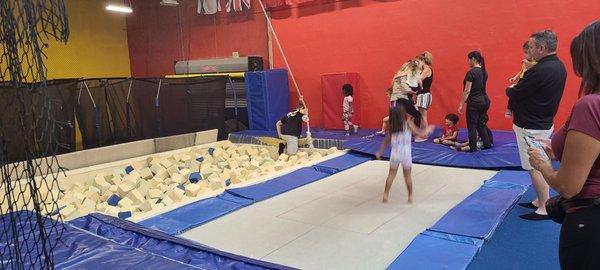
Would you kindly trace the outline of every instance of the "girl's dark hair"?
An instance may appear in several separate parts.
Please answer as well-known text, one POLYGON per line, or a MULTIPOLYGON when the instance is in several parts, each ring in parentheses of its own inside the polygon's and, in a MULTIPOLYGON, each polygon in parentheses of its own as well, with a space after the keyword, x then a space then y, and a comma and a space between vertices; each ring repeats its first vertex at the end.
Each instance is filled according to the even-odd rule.
POLYGON ((588 26, 578 35, 572 41, 570 49, 574 72, 578 76, 582 78, 580 89, 580 95, 585 95, 600 92, 600 20, 598 20, 588 26))
POLYGON ((401 104, 398 106, 394 106, 390 107, 389 112, 389 129, 390 133, 393 133, 402 132, 405 130, 406 118, 406 108, 401 104))
POLYGON ((478 62, 481 66, 483 71, 483 84, 485 90, 486 83, 488 78, 488 74, 485 65, 485 60, 481 53, 478 51, 472 51, 468 54, 468 58, 471 59, 473 59, 478 62))
POLYGON ((344 84, 342 87, 342 89, 344 96, 352 96, 353 94, 353 88, 351 84, 344 84))
POLYGON ((445 117, 445 119, 450 120, 455 126, 458 123, 459 119, 458 115, 454 114, 450 113, 452 114, 447 114, 445 117))

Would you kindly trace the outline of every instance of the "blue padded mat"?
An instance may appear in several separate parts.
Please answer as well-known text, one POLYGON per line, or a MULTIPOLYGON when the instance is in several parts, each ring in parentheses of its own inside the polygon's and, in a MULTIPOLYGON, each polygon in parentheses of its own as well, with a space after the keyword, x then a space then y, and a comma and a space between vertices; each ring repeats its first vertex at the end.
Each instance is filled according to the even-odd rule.
POLYGON ((317 171, 311 167, 305 167, 284 175, 272 179, 265 182, 245 187, 225 190, 226 192, 243 198, 246 198, 255 202, 261 201, 285 192, 313 182, 331 175, 327 173, 317 171))
POLYGON ((430 228, 430 230, 446 233, 466 236, 485 239, 489 238, 502 221, 505 216, 515 203, 522 195, 526 191, 527 187, 517 184, 500 181, 496 181, 492 178, 486 182, 483 186, 469 196, 443 216, 439 221, 430 228))
POLYGON ((132 222, 100 214, 91 214, 74 220, 68 223, 92 233, 111 240, 123 245, 129 246, 140 250, 168 258, 175 261, 184 263, 203 269, 291 269, 287 267, 257 260, 225 252, 188 240, 172 236, 153 230, 144 227, 132 222))
POLYGON ((387 268, 391 270, 396 269, 426 269, 430 270, 441 269, 465 269, 482 246, 483 242, 482 240, 469 237, 464 237, 428 231, 425 231, 417 236, 410 244, 387 268))
POLYGON ((501 170, 491 178, 488 182, 501 182, 508 183, 521 186, 526 189, 530 187, 532 183, 531 182, 530 176, 527 171, 517 170, 501 170))
MULTIPOLYGON (((533 210, 517 206, 512 209, 491 238, 483 246, 468 268, 472 270, 501 270, 505 269, 536 270, 540 269, 549 270, 560 270, 558 255, 558 245, 560 230, 560 225, 550 220, 542 221, 527 221, 518 216, 529 213, 533 210)), ((536 196, 532 186, 522 197, 520 202, 529 202, 536 196)))
MULTIPOLYGON (((515 136, 513 132, 507 131, 493 131, 494 137, 494 147, 490 149, 474 152, 461 152, 450 149, 449 147, 433 143, 432 139, 438 136, 433 136, 426 142, 413 143, 412 150, 413 162, 416 163, 447 166, 470 168, 511 168, 520 167, 520 160, 515 136)), ((344 142, 344 147, 358 152, 374 155, 379 148, 384 137, 382 136, 367 136, 365 137, 352 139, 344 142)), ((459 141, 466 141, 466 130, 462 128, 459 132, 459 141)), ((385 158, 389 158, 389 146, 384 155, 385 158)), ((439 130, 435 132, 439 133, 439 130)))
POLYGON ((350 168, 371 160, 372 160, 372 157, 358 153, 347 153, 347 154, 321 162, 313 166, 314 169, 320 172, 324 172, 329 174, 333 174, 350 168))
POLYGON ((215 197, 206 199, 186 205, 151 218, 139 222, 140 225, 166 233, 172 235, 180 234, 188 230, 246 206, 252 204, 251 200, 240 197, 234 196, 228 193, 223 193, 215 197))
MULTIPOLYGON (((119 243, 84 230, 68 223, 58 223, 57 227, 53 227, 50 219, 42 217, 45 230, 50 233, 47 244, 57 244, 53 250, 55 269, 97 269, 101 270, 112 269, 202 269, 187 262, 174 260, 161 255, 131 246, 123 243, 119 243), (60 235, 60 241, 56 240, 60 235)), ((40 252, 39 230, 17 235, 7 234, 0 235, 0 248, 4 249, 17 238, 22 246, 29 247, 21 249, 23 255, 30 250, 32 257, 40 256, 35 252, 40 252)), ((33 213, 28 211, 13 212, 12 218, 18 216, 21 221, 20 226, 27 228, 35 228, 33 213)), ((33 263, 25 259, 23 269, 42 269, 39 260, 33 263)), ((3 224, 10 224, 11 215, 2 215, 0 219, 3 224)), ((10 265, 11 261, 15 256, 8 258, 2 257, 3 264, 8 265, 8 269, 13 269, 10 265)), ((230 269, 225 262, 214 262, 224 267, 220 269, 230 269)))

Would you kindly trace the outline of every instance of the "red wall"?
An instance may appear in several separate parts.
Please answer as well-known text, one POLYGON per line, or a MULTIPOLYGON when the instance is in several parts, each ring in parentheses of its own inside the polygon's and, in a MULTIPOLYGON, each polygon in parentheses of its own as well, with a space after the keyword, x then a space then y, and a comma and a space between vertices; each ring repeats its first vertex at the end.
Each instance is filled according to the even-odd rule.
MULTIPOLYGON (((499 1, 406 0, 394 1, 349 0, 341 2, 317 2, 312 5, 272 11, 273 23, 310 110, 313 125, 320 125, 321 103, 320 74, 338 72, 358 72, 361 76, 361 96, 363 107, 362 126, 378 128, 387 108, 385 92, 395 71, 403 62, 425 49, 433 53, 435 77, 432 88, 434 99, 429 115, 430 122, 439 124, 446 113, 455 112, 462 89, 462 79, 467 70, 466 53, 477 48, 484 54, 489 73, 488 92, 492 100, 490 127, 497 129, 511 129, 511 121, 503 117, 506 106, 504 91, 508 78, 518 71, 522 56, 521 45, 532 32, 547 28, 555 29, 559 38, 559 57, 566 63, 569 74, 564 97, 556 120, 557 124, 562 124, 577 96, 579 81, 572 72, 568 48, 571 40, 583 27, 595 20, 600 12, 600 0, 565 0, 499 1)), ((178 12, 177 8, 160 7, 158 3, 134 1, 134 15, 127 20, 132 70, 133 76, 155 76, 173 73, 173 60, 229 56, 232 51, 239 51, 241 55, 258 54, 266 58, 267 46, 264 19, 257 9, 257 2, 252 2, 254 10, 229 14, 222 12, 216 15, 199 15, 195 13, 197 1, 182 1, 183 11, 178 12)), ((275 67, 284 67, 283 62, 274 46, 275 67)))

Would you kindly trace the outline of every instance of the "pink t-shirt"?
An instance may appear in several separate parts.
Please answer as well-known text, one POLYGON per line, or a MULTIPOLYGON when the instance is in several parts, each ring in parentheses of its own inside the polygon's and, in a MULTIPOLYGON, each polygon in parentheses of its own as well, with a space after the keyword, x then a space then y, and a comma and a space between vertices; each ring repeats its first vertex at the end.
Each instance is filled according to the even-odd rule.
MULTIPOLYGON (((565 125, 554 133, 552 139, 552 149, 557 159, 561 161, 566 137, 568 131, 573 130, 586 134, 600 141, 600 94, 589 94, 581 98, 575 103, 570 116, 565 125)), ((598 157, 592 167, 585 183, 579 194, 574 197, 574 199, 600 198, 600 157, 598 157)))

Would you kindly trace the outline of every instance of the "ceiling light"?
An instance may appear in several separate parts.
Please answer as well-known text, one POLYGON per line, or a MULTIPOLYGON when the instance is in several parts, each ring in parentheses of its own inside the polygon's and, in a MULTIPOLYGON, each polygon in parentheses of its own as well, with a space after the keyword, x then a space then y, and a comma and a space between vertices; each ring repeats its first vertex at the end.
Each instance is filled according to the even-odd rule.
POLYGON ((110 4, 106 6, 106 10, 123 13, 132 13, 132 9, 130 6, 116 5, 110 4))

